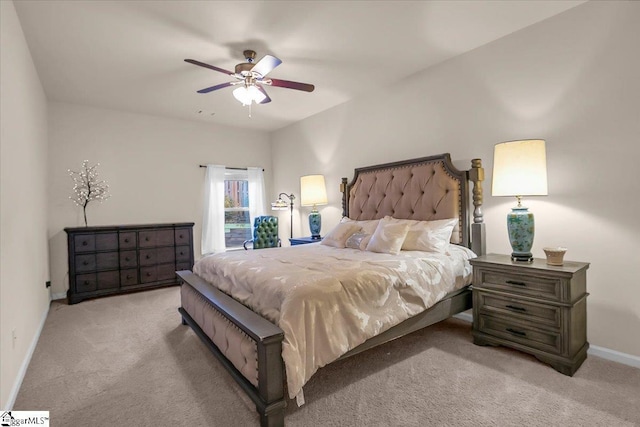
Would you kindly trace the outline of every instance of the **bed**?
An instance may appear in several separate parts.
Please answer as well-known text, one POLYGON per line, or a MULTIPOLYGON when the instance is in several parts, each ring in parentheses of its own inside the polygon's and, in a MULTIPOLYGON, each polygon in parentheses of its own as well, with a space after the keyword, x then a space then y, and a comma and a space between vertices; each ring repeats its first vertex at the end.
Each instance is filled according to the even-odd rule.
POLYGON ((263 426, 283 425, 287 398, 296 396, 299 404, 303 403, 302 387, 318 368, 332 361, 349 357, 447 318, 471 307, 471 295, 467 282, 461 282, 461 274, 470 278, 470 272, 453 274, 454 268, 442 267, 449 255, 458 254, 464 259, 484 253, 484 227, 482 215, 482 191, 483 171, 480 159, 471 160, 471 169, 462 171, 454 167, 449 154, 428 157, 356 169, 351 183, 343 177, 341 186, 344 224, 364 224, 408 220, 434 223, 451 219, 451 249, 439 255, 404 250, 397 254, 374 254, 338 245, 316 244, 221 255, 198 261, 193 271, 176 272, 182 283, 180 312, 183 324, 190 326, 253 401, 263 426), (415 276, 407 276, 407 271, 426 272, 434 265, 438 274, 421 274, 434 280, 434 287, 448 281, 448 287, 423 289, 426 285, 412 285, 415 276), (403 309, 391 317, 387 314, 368 322, 378 307, 381 294, 403 309), (334 317, 346 318, 345 325, 333 325, 317 330, 329 316, 315 318, 319 306, 327 306, 334 310, 334 317), (383 280, 389 280, 400 295, 389 297, 391 291, 380 290, 380 294, 371 293, 383 280), (345 303, 339 293, 357 288, 369 289, 363 294, 345 294, 345 303), (352 264, 359 273, 358 279, 344 279, 352 264), (322 272, 322 263, 334 266, 331 272, 322 272), (266 301, 279 301, 282 306, 269 306, 266 301), (354 299, 361 305, 351 309, 354 299), (338 341, 338 337, 347 336, 346 341, 338 341))

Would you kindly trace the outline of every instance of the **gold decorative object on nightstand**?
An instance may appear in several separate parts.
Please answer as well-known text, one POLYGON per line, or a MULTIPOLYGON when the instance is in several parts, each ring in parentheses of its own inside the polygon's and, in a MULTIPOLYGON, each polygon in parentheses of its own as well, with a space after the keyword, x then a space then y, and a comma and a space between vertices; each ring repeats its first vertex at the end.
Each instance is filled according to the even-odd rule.
POLYGON ((551 266, 543 259, 534 259, 531 263, 525 264, 512 261, 509 255, 488 254, 469 261, 473 266, 473 342, 478 345, 504 345, 533 355, 565 375, 572 376, 586 358, 588 346, 586 328, 587 307, 586 274, 589 263, 567 261, 561 266, 551 266))

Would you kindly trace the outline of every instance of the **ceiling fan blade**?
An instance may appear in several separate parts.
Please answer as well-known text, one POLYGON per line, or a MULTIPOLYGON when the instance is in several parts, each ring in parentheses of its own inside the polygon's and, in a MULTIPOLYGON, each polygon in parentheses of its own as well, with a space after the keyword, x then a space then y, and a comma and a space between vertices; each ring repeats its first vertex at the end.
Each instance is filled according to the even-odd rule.
POLYGON ((280 59, 270 55, 266 55, 256 63, 250 71, 260 74, 263 78, 271 71, 283 62, 280 59))
POLYGON ((184 61, 189 63, 203 67, 229 75, 231 75, 235 73, 233 73, 227 70, 211 65, 195 60, 191 59, 190 59, 185 59, 184 61))
POLYGON ((263 94, 265 95, 265 99, 260 102, 260 104, 265 104, 271 102, 271 98, 268 95, 264 89, 264 88, 259 85, 255 85, 258 90, 263 94))
POLYGON ((197 92, 202 94, 209 93, 213 91, 217 90, 231 86, 238 83, 234 82, 227 82, 210 87, 199 90, 197 92))
POLYGON ((310 84, 303 83, 284 80, 276 79, 269 79, 269 80, 261 82, 272 86, 281 87, 299 90, 308 92, 312 92, 315 88, 314 85, 310 84))

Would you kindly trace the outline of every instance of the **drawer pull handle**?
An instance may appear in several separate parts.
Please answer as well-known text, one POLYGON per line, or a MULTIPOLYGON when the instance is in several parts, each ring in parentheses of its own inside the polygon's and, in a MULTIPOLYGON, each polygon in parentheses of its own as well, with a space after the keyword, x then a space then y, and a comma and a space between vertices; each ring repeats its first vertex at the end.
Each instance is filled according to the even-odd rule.
POLYGON ((518 286, 526 286, 526 283, 518 281, 508 280, 507 279, 506 283, 518 286))
POLYGON ((149 238, 147 237, 146 236, 145 241, 149 241, 149 238))
POLYGON ((182 251, 178 254, 183 255, 184 253, 182 251))
POLYGON ((179 236, 179 239, 182 239, 183 237, 183 236, 181 233, 179 236))
POLYGON ((87 286, 91 283, 87 280, 85 280, 84 283, 85 286, 87 286))
POLYGON ((146 255, 146 259, 150 259, 150 256, 148 255, 146 255))
POLYGON ((526 310, 525 308, 511 305, 506 305, 506 307, 512 310, 521 311, 521 312, 525 312, 526 310))
POLYGON ((511 333, 521 336, 526 336, 526 333, 521 331, 510 328, 507 328, 506 330, 511 333))
POLYGON ((88 242, 87 241, 83 241, 82 244, 82 246, 87 246, 88 244, 88 242))
POLYGON ((125 238, 124 241, 125 243, 129 243, 129 239, 127 238, 125 238))

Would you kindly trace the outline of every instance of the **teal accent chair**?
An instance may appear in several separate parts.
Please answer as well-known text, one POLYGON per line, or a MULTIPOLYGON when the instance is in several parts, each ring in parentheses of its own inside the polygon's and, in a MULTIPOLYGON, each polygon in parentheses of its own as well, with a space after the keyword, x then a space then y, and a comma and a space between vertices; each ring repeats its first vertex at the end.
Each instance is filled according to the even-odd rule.
POLYGON ((248 250, 247 244, 252 244, 253 249, 259 249, 277 247, 282 246, 278 234, 278 218, 274 216, 260 216, 255 218, 254 222, 253 239, 245 241, 243 244, 244 249, 248 250))

